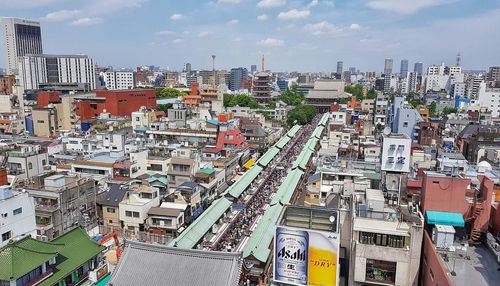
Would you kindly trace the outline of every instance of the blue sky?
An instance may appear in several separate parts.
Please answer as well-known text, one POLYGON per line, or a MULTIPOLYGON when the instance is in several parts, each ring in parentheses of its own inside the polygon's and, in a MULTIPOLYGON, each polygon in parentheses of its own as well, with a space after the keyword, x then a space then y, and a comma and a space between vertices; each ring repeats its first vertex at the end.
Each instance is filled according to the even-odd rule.
MULTIPOLYGON (((45 53, 84 53, 94 58, 100 66, 129 67, 152 64, 176 70, 181 69, 184 63, 191 62, 194 69, 211 68, 211 54, 217 55, 216 68, 247 67, 260 62, 261 54, 266 54, 266 68, 276 71, 335 71, 337 60, 343 60, 345 69, 351 66, 367 71, 382 71, 385 57, 393 57, 396 71, 402 58, 410 60, 410 69, 416 61, 424 61, 424 66, 442 62, 453 63, 457 52, 461 52, 465 69, 485 69, 489 66, 500 65, 500 38, 498 31, 500 24, 500 0, 275 0, 52 0, 0 0, 0 16, 18 17, 36 19, 42 22, 43 45, 45 53)), ((0 66, 4 66, 5 60, 3 55, 0 60, 0 66)))

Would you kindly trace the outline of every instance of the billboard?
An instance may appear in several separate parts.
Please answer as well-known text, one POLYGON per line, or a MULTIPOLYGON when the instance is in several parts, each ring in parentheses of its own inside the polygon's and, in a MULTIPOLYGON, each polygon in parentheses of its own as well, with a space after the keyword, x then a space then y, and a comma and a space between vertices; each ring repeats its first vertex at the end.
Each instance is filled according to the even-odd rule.
POLYGON ((274 272, 274 282, 291 285, 330 286, 338 286, 339 268, 339 235, 335 233, 305 229, 282 226, 277 226, 274 241, 274 259, 273 266, 274 272))

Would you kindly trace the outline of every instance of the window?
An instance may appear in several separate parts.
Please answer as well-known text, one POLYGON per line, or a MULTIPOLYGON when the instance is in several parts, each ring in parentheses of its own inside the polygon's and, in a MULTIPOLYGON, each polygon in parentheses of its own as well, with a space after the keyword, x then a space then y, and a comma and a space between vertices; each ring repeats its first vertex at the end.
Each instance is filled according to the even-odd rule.
POLYGON ((116 212, 115 208, 111 208, 109 207, 106 209, 108 213, 115 213, 116 212))
POLYGON ((1 216, 3 218, 7 218, 8 216, 8 214, 6 213, 2 213, 1 216))
POLYGON ((125 216, 130 217, 132 217, 132 212, 130 211, 125 211, 125 216))
POLYGON ((33 169, 33 165, 30 161, 28 164, 28 169, 31 170, 33 169))
POLYGON ((18 208, 13 210, 13 215, 18 215, 22 213, 22 207, 18 208))
POLYGON ((396 269, 397 263, 395 262, 384 261, 371 259, 367 259, 366 262, 366 277, 365 277, 367 281, 371 281, 394 284, 396 275, 396 269))
POLYGON ((6 241, 10 239, 12 236, 11 231, 9 231, 2 234, 2 241, 6 241))
POLYGON ((408 127, 408 122, 403 122, 403 127, 408 127))
POLYGON ((360 232, 359 235, 359 242, 363 244, 382 246, 384 246, 396 248, 403 248, 405 245, 405 237, 403 236, 391 235, 376 233, 364 232, 360 232))

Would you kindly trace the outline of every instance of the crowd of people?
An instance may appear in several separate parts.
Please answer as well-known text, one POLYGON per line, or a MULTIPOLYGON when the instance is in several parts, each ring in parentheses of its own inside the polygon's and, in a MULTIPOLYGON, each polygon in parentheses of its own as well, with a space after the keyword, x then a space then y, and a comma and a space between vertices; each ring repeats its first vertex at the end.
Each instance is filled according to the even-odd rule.
POLYGON ((271 201, 276 192, 279 188, 286 176, 293 163, 302 150, 321 117, 317 116, 312 123, 302 127, 298 134, 292 140, 267 167, 251 185, 247 194, 242 195, 238 203, 246 206, 239 214, 235 216, 229 228, 212 250, 225 251, 234 251, 245 236, 250 236, 252 227, 257 221, 271 201))

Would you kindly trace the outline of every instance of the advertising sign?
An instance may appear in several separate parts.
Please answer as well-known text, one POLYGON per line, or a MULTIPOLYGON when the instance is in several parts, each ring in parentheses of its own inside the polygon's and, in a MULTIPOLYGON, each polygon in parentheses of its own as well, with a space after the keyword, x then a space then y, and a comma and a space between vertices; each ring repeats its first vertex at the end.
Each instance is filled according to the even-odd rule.
POLYGON ((338 282, 339 268, 338 270, 339 234, 335 233, 281 226, 277 226, 274 242, 274 281, 278 283, 282 283, 290 285, 331 286, 337 286, 338 282))

